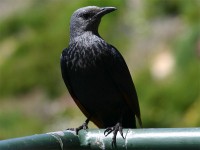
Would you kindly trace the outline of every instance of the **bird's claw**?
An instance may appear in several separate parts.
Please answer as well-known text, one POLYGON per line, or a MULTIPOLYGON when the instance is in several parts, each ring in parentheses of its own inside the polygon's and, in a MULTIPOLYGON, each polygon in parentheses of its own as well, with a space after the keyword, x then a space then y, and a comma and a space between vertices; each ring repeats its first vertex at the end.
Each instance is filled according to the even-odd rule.
POLYGON ((88 129, 88 125, 87 122, 84 122, 82 125, 76 128, 69 128, 66 130, 71 130, 76 132, 76 135, 78 135, 78 132, 83 129, 84 130, 88 129))
POLYGON ((114 127, 109 127, 105 129, 104 134, 106 136, 110 134, 110 133, 114 131, 114 127))
POLYGON ((112 143, 112 147, 116 147, 116 141, 117 131, 118 133, 118 130, 124 140, 125 138, 123 135, 123 129, 121 123, 117 123, 114 127, 110 127, 106 128, 105 132, 104 130, 104 135, 106 136, 110 134, 112 132, 113 132, 112 143))

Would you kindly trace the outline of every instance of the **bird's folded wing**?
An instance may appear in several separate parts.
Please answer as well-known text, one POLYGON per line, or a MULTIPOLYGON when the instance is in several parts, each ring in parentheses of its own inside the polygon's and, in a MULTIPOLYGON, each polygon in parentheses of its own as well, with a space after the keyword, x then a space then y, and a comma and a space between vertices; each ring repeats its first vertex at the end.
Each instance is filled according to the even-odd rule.
POLYGON ((137 94, 129 71, 127 66, 123 58, 120 53, 115 49, 117 48, 112 47, 113 49, 113 56, 114 54, 113 60, 108 60, 113 62, 110 63, 108 63, 112 65, 105 64, 105 67, 107 67, 107 71, 109 74, 111 78, 111 79, 117 88, 124 98, 124 99, 134 112, 137 118, 140 127, 142 127, 142 122, 141 120, 140 109, 137 94))

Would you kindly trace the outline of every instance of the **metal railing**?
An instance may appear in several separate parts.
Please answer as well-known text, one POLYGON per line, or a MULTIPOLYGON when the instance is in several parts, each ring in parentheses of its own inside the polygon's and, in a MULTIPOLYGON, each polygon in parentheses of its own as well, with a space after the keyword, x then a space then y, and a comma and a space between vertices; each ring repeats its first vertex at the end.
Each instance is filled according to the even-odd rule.
MULTIPOLYGON (((40 134, 24 137, 5 140, 0 141, 0 150, 62 150, 85 149, 114 149, 111 144, 112 140, 112 133, 106 137, 103 135, 104 129, 90 129, 88 130, 81 130, 77 136, 74 132, 68 130, 48 133, 44 134, 40 134)), ((125 138, 124 140, 119 133, 117 136, 117 149, 123 149, 146 150, 166 150, 170 149, 181 150, 200 150, 200 128, 150 128, 148 129, 124 129, 123 131, 125 138)))

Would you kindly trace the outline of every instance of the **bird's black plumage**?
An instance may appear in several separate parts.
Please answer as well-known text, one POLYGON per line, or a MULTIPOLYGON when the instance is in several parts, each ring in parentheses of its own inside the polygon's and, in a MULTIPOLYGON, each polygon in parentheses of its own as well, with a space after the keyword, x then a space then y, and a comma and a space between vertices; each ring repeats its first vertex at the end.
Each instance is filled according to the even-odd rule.
POLYGON ((136 121, 135 117, 137 117, 141 126, 140 110, 136 91, 130 74, 127 66, 122 56, 115 47, 105 42, 100 36, 98 32, 98 27, 102 17, 104 15, 115 10, 115 7, 103 7, 90 6, 81 8, 74 12, 71 18, 70 25, 70 40, 69 47, 63 50, 61 57, 61 66, 62 76, 70 94, 78 106, 87 118, 95 123, 98 127, 103 128, 114 126, 119 123, 126 128, 136 128, 136 121))

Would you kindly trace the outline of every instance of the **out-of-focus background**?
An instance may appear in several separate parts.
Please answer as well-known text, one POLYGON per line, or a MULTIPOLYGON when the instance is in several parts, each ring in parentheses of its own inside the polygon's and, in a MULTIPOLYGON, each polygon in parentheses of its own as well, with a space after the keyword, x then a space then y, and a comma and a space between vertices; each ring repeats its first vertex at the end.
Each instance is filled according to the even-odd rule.
MULTIPOLYGON (((59 60, 61 52, 64 48, 68 46, 69 38, 69 22, 71 14, 78 8, 89 5, 106 6, 114 6, 119 9, 104 17, 102 20, 99 31, 102 37, 109 43, 116 46, 124 57, 129 67, 137 90, 140 103, 143 123, 145 128, 172 127, 195 127, 200 126, 200 16, 200 0, 108 0, 27 0, 0 0, 0 139, 16 137, 65 129, 71 127, 75 127, 81 124, 85 119, 69 95, 61 77, 59 60)), ((90 123, 89 127, 96 127, 90 123)))

